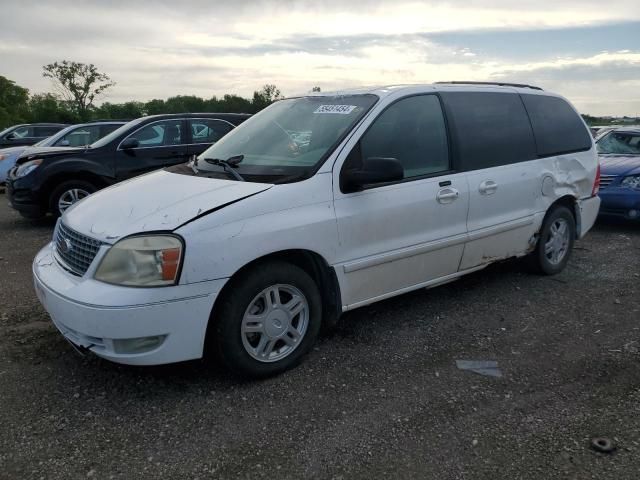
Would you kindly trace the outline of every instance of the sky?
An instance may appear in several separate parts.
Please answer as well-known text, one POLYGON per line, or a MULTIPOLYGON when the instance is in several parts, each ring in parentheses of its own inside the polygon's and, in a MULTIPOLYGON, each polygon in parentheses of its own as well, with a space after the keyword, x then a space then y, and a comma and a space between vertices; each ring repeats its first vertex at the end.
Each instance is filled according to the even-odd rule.
POLYGON ((175 95, 220 96, 227 93, 249 96, 267 83, 276 84, 285 96, 302 95, 318 85, 324 92, 352 87, 459 80, 516 82, 532 84, 565 95, 583 114, 640 116, 640 5, 637 0, 486 0, 406 2, 402 0, 325 0, 307 1, 185 0, 35 1, 3 1, 0 17, 0 74, 36 93, 54 91, 50 80, 42 77, 42 66, 63 59, 94 64, 118 83, 101 101, 118 102, 164 98, 175 95))

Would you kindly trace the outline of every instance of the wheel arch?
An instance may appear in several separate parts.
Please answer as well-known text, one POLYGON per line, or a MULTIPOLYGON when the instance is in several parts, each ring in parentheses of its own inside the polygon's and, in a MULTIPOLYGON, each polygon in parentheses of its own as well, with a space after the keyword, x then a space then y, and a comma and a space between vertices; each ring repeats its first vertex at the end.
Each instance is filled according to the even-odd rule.
POLYGON ((558 206, 563 206, 567 208, 573 215, 576 226, 576 236, 579 238, 581 235, 581 222, 580 207, 577 198, 572 195, 568 194, 560 197, 553 202, 549 207, 545 215, 545 219, 554 208, 558 206))
MULTIPOLYGON (((219 293, 214 303, 207 328, 207 337, 212 334, 217 312, 227 292, 232 288, 235 281, 253 269, 272 261, 283 261, 294 265, 305 271, 316 283, 321 294, 323 310, 322 327, 325 332, 336 324, 342 311, 342 306, 339 282, 335 271, 319 253, 310 250, 302 249, 289 249, 270 253, 253 260, 238 269, 229 279, 219 293)), ((211 343, 207 341, 205 346, 211 343)))
POLYGON ((84 181, 92 183, 98 190, 107 186, 106 182, 98 175, 84 171, 77 171, 75 172, 58 172, 47 179, 42 188, 42 197, 44 206, 50 209, 50 200, 51 195, 56 188, 63 183, 76 180, 84 181))

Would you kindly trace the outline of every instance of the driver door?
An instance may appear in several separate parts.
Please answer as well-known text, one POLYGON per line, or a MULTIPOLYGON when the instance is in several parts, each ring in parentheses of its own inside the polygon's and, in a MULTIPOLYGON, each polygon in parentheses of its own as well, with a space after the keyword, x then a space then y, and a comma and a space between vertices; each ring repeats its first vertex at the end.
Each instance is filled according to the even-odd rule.
POLYGON ((118 181, 133 177, 150 171, 177 164, 187 162, 189 154, 186 135, 186 121, 182 119, 170 119, 150 123, 140 128, 124 139, 135 138, 139 144, 134 148, 123 149, 119 146, 117 151, 116 174, 118 181))

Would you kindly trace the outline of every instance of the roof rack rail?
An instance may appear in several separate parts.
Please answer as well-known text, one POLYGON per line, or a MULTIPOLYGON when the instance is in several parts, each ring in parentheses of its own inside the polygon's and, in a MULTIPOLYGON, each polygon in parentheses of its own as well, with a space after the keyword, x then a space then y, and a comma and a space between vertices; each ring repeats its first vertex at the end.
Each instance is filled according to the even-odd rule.
POLYGON ((88 124, 91 123, 110 122, 128 122, 132 120, 130 119, 95 119, 84 122, 88 124))
POLYGON ((501 82, 493 82, 471 81, 440 81, 434 83, 439 84, 458 84, 483 85, 506 86, 521 88, 528 88, 542 91, 543 89, 539 87, 526 84, 509 83, 501 82))

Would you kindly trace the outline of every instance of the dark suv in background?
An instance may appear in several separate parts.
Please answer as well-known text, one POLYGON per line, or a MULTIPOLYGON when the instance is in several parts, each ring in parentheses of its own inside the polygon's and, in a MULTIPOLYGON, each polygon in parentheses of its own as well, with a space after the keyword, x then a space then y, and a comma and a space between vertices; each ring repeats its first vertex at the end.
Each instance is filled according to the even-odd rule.
POLYGON ((47 123, 37 123, 35 124, 27 124, 15 125, 0 132, 0 148, 16 146, 30 146, 54 134, 68 126, 67 124, 47 123))
POLYGON ((33 151, 19 158, 7 178, 7 191, 11 205, 25 217, 36 218, 44 215, 48 212, 59 215, 76 202, 102 188, 141 174, 168 166, 186 162, 190 156, 199 154, 251 115, 245 114, 231 114, 197 113, 148 116, 131 121, 86 148, 80 149, 51 148, 33 151))

